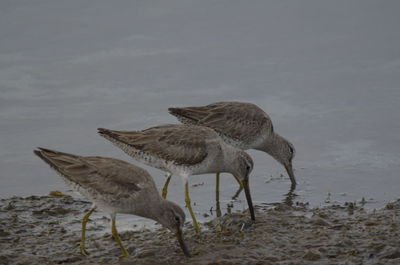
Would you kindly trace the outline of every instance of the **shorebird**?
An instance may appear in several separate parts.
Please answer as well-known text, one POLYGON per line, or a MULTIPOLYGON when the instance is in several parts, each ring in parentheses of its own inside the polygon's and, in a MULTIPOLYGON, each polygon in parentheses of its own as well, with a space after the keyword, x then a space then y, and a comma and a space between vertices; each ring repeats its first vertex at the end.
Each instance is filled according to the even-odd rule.
MULTIPOLYGON (((270 117, 260 108, 254 104, 242 102, 217 102, 205 106, 173 108, 169 108, 169 113, 175 116, 180 121, 185 124, 198 125, 205 126, 213 129, 228 143, 243 150, 254 149, 268 153, 276 160, 285 167, 291 181, 291 190, 294 190, 296 186, 296 180, 293 172, 292 161, 295 155, 295 150, 293 145, 286 139, 275 132, 270 117)), ((219 183, 219 174, 217 174, 217 183, 219 183)))
POLYGON ((118 244, 122 253, 122 257, 130 256, 124 247, 118 234, 116 226, 116 213, 132 214, 155 220, 175 234, 183 251, 186 256, 190 256, 189 252, 184 242, 182 230, 185 220, 185 215, 183 211, 179 206, 172 202, 161 198, 157 190, 153 179, 147 171, 139 167, 121 160, 106 157, 92 156, 80 156, 51 150, 43 148, 39 148, 33 152, 38 156, 59 174, 64 180, 69 185, 93 203, 92 207, 84 216, 82 220, 82 230, 80 246, 81 253, 85 255, 89 254, 85 247, 85 240, 86 224, 89 217, 97 207, 111 216, 112 224, 112 236, 118 244))
MULTIPOLYGON (((99 128, 98 130, 99 134, 110 141, 138 161, 167 172, 168 177, 164 189, 168 184, 169 180, 173 174, 180 176, 184 186, 185 198, 185 202, 193 221, 194 228, 199 232, 200 228, 193 212, 190 201, 188 181, 188 176, 209 173, 230 172, 244 188, 252 220, 255 220, 254 211, 249 186, 249 175, 253 167, 253 162, 250 156, 242 150, 225 143, 214 130, 202 126, 174 125, 163 125, 154 127, 140 131, 118 131, 99 128)), ((166 197, 166 189, 162 190, 165 192, 162 197, 166 197)))

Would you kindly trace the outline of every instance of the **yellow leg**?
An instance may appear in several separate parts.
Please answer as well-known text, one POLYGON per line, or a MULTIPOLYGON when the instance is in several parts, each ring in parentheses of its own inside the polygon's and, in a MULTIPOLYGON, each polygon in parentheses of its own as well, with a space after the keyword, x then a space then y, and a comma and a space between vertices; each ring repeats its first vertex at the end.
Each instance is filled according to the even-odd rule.
POLYGON ((94 211, 96 207, 93 207, 86 213, 82 219, 82 228, 81 237, 80 248, 80 252, 84 255, 89 255, 89 253, 85 248, 85 242, 86 236, 85 238, 86 232, 86 224, 88 221, 89 217, 94 211))
POLYGON ((220 172, 216 173, 216 216, 219 217, 221 216, 221 212, 220 205, 219 195, 220 173, 218 173, 220 172))
POLYGON ((243 189, 243 184, 238 178, 234 176, 235 179, 238 183, 241 189, 243 189))
POLYGON ((115 216, 112 216, 112 235, 114 239, 118 244, 121 250, 122 254, 121 258, 122 257, 128 257, 129 255, 125 248, 124 247, 118 234, 117 228, 116 227, 116 223, 115 216))
POLYGON ((235 177, 235 178, 238 183, 240 187, 239 188, 234 195, 233 197, 232 195, 232 199, 234 200, 238 199, 237 198, 240 194, 243 189, 243 185, 240 180, 235 177))
POLYGON ((168 188, 172 174, 171 173, 167 173, 167 177, 163 187, 162 190, 162 196, 165 200, 166 199, 168 191, 168 188))
POLYGON ((201 232, 200 226, 199 225, 194 214, 192 209, 191 204, 189 193, 189 185, 187 181, 185 184, 185 202, 188 209, 192 218, 194 227, 196 231, 197 232, 201 232))

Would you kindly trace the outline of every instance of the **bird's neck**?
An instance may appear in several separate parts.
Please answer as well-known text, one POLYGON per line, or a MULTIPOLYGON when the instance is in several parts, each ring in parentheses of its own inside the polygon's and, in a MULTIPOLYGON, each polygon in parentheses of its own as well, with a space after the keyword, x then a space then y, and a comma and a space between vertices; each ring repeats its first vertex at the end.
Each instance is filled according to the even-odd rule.
POLYGON ((163 204, 164 199, 161 198, 161 196, 158 198, 154 198, 150 201, 143 202, 143 204, 138 206, 139 207, 135 207, 134 214, 143 217, 153 219, 153 220, 158 221, 158 217, 160 212, 162 212, 163 204))
POLYGON ((280 148, 281 148, 285 141, 285 139, 277 133, 273 132, 269 138, 268 136, 260 146, 255 148, 257 150, 265 152, 272 156, 275 159, 279 161, 280 148))
POLYGON ((222 150, 223 154, 224 162, 219 164, 220 168, 222 165, 224 166, 220 172, 226 172, 233 173, 234 168, 233 170, 231 167, 236 165, 237 155, 238 152, 243 150, 241 150, 231 145, 227 144, 226 143, 226 148, 223 148, 222 150))
POLYGON ((228 145, 228 147, 223 149, 224 157, 224 163, 221 163, 222 168, 223 169, 218 172, 224 172, 232 174, 235 178, 240 177, 240 175, 243 170, 243 161, 248 154, 243 150, 232 146, 228 145))

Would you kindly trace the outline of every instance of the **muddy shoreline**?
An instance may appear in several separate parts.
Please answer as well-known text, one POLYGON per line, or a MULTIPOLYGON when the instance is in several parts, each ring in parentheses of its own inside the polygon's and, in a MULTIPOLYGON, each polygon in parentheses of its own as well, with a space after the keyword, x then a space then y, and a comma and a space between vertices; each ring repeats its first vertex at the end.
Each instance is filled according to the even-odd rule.
POLYGON ((92 218, 88 224, 87 247, 91 255, 86 257, 79 253, 80 228, 80 219, 91 204, 85 201, 66 196, 31 196, 0 199, 0 264, 159 264, 383 264, 400 264, 400 200, 388 204, 382 209, 367 212, 357 202, 312 209, 303 204, 290 206, 282 203, 267 207, 256 207, 256 222, 252 223, 246 212, 228 214, 204 224, 205 230, 199 234, 193 233, 189 221, 186 226, 185 237, 193 257, 189 259, 184 257, 174 236, 167 230, 160 228, 154 230, 122 231, 120 235, 131 257, 123 259, 119 259, 120 251, 108 232, 108 219, 104 217, 92 218))

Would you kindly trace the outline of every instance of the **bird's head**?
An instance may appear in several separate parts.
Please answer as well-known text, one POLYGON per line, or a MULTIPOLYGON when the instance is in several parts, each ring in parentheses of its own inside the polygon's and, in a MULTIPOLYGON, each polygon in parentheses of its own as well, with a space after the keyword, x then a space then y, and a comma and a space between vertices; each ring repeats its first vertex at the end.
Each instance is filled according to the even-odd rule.
POLYGON ((184 241, 183 234, 183 228, 185 221, 185 214, 181 208, 176 204, 172 202, 165 200, 162 214, 159 216, 158 220, 164 227, 168 228, 171 232, 175 234, 185 256, 190 257, 190 253, 184 241))

